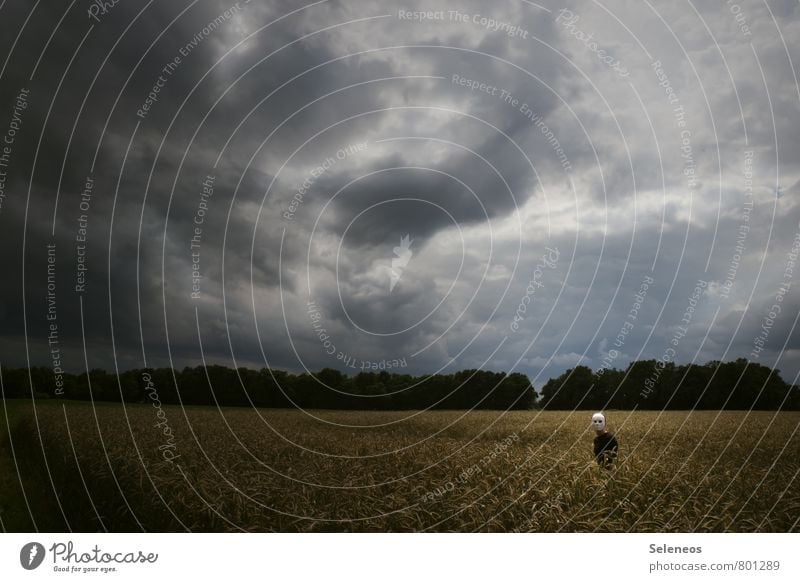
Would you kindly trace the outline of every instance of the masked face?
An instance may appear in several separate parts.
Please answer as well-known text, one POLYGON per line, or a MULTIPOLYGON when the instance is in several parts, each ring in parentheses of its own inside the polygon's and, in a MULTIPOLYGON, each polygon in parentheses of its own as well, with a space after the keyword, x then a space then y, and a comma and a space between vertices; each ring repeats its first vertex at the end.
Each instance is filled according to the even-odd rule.
POLYGON ((602 413, 595 413, 592 418, 592 425, 593 429, 597 431, 601 431, 605 429, 605 419, 602 413))

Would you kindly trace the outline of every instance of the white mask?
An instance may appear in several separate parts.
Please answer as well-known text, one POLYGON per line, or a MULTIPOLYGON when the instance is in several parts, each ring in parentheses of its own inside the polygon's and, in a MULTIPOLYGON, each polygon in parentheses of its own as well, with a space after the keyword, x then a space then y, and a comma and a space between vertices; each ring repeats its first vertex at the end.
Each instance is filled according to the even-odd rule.
POLYGON ((602 431, 605 427, 605 416, 601 413, 595 413, 592 417, 592 426, 594 430, 602 431))

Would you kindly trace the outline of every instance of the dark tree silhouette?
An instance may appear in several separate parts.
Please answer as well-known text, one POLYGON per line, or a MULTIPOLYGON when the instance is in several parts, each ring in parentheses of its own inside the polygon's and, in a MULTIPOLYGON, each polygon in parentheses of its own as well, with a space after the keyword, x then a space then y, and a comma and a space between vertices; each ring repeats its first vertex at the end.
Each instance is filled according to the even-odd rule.
MULTIPOLYGON (((526 375, 470 369, 448 374, 415 377, 410 374, 362 372, 350 377, 335 369, 326 368, 315 374, 294 374, 281 370, 238 368, 211 365, 174 371, 168 368, 128 370, 118 375, 94 368, 87 374, 62 374, 63 394, 59 395, 52 370, 45 367, 26 369, 3 369, 3 385, 5 398, 64 397, 69 399, 137 403, 156 401, 166 404, 374 410, 437 409, 466 409, 525 410, 537 407, 537 394, 526 375)), ((704 365, 678 365, 651 360, 633 362, 624 370, 610 369, 594 372, 586 366, 577 366, 543 385, 541 405, 550 409, 714 409, 800 410, 800 388, 783 382, 778 372, 759 364, 739 359, 733 362, 712 361, 704 365)))
POLYGON ((682 366, 651 360, 633 362, 624 370, 608 369, 595 373, 585 366, 578 366, 547 382, 543 388, 542 406, 551 409, 603 409, 607 408, 657 410, 717 409, 738 410, 800 410, 800 387, 787 384, 781 379, 779 372, 741 358, 733 362, 712 361, 702 365, 691 364, 682 366))

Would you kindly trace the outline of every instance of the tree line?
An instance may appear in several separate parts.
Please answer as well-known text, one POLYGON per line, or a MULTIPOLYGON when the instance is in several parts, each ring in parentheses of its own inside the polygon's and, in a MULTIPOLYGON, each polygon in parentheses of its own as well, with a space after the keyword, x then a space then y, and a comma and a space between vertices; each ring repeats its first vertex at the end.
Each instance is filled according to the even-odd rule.
MULTIPOLYGON (((326 368, 315 374, 295 374, 284 371, 265 368, 258 370, 213 365, 205 367, 187 367, 180 371, 169 368, 153 368, 129 370, 117 376, 98 368, 78 375, 66 373, 62 375, 63 397, 67 399, 138 403, 156 399, 163 404, 203 405, 370 410, 437 409, 530 409, 536 406, 537 394, 527 376, 520 373, 509 374, 478 370, 465 370, 450 374, 419 376, 386 372, 362 372, 354 376, 347 376, 338 370, 326 368)), ((44 367, 35 367, 30 369, 30 382, 27 368, 3 370, 4 392, 7 398, 31 397, 31 384, 36 396, 57 398, 52 370, 44 367)))
POLYGON ((154 400, 167 404, 368 410, 461 409, 525 410, 541 407, 556 410, 591 409, 635 409, 656 410, 719 409, 800 410, 800 387, 787 384, 776 370, 740 358, 734 362, 709 362, 703 365, 677 365, 654 360, 632 362, 626 369, 601 369, 596 372, 585 366, 577 366, 546 382, 539 395, 525 374, 470 370, 455 373, 417 376, 386 372, 362 372, 351 377, 328 367, 314 374, 268 369, 231 368, 217 365, 203 367, 134 369, 115 375, 98 368, 81 374, 63 373, 63 396, 57 396, 52 368, 43 367, 3 369, 3 393, 6 398, 57 397, 79 400, 138 403, 154 400))
POLYGON ((712 410, 778 410, 800 410, 800 386, 787 384, 776 370, 741 358, 731 362, 711 361, 705 364, 678 365, 655 360, 633 361, 625 370, 601 369, 595 372, 584 366, 578 366, 547 382, 542 389, 541 406, 551 409, 604 409, 687 410, 691 409, 712 410))

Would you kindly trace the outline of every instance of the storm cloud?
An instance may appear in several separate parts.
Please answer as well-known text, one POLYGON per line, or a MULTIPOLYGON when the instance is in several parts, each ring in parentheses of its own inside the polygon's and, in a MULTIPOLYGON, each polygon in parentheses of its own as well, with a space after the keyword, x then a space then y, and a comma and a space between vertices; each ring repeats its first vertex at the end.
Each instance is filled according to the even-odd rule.
POLYGON ((314 371, 327 367, 356 372, 362 362, 404 361, 406 371, 419 374, 473 368, 525 372, 537 387, 577 363, 597 368, 613 354, 613 367, 668 354, 678 363, 749 358, 778 369, 791 384, 800 370, 796 257, 800 242, 800 90, 796 69, 800 50, 800 10, 796 2, 755 2, 637 3, 607 9, 591 2, 411 2, 317 3, 124 0, 100 10, 88 1, 28 3, 10 0, 0 7, 0 128, 2 300, 0 304, 0 365, 50 365, 55 344, 68 370, 210 363, 314 371))

